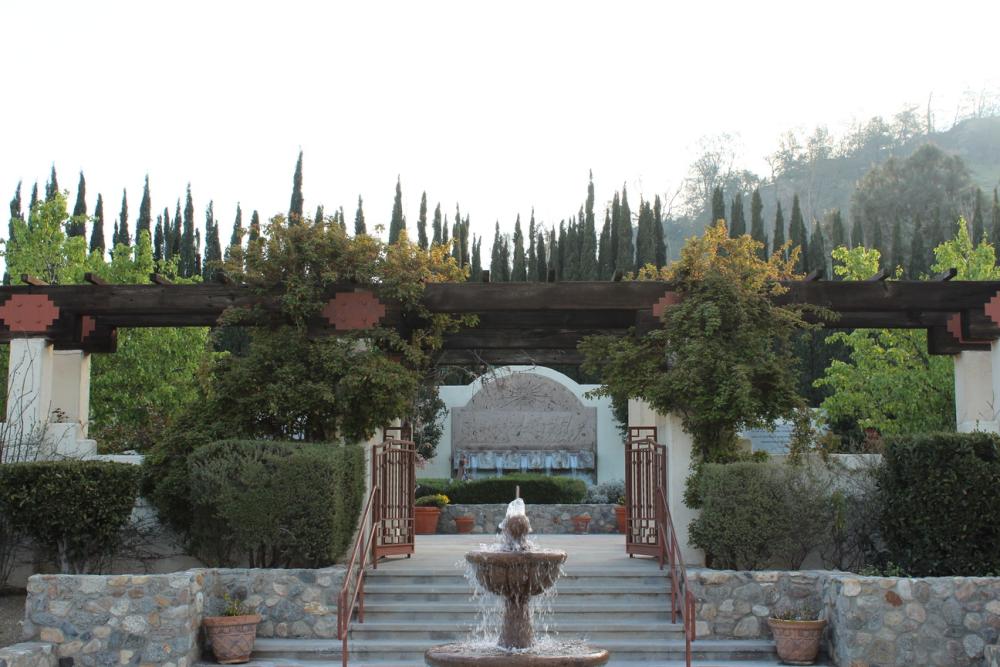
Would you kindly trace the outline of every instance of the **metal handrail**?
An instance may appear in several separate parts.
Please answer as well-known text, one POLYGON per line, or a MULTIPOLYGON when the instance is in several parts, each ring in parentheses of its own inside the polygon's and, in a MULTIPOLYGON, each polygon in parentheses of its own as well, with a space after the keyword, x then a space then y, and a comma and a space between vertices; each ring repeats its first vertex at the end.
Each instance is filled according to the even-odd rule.
POLYGON ((364 623, 364 585, 368 560, 373 551, 374 541, 376 534, 376 522, 373 516, 373 508, 377 506, 380 490, 377 485, 372 488, 361 516, 358 533, 351 553, 351 557, 344 576, 344 580, 338 600, 338 637, 342 642, 342 666, 348 667, 348 633, 355 606, 358 608, 358 623, 364 623), (352 595, 351 586, 355 578, 355 571, 357 582, 352 595))
POLYGON ((686 568, 681 557, 679 545, 663 486, 656 488, 657 504, 657 523, 660 546, 659 565, 662 570, 666 557, 671 573, 671 622, 676 622, 676 616, 679 610, 678 599, 683 594, 683 604, 682 618, 684 625, 686 666, 691 667, 692 661, 691 643, 696 640, 695 607, 695 599, 688 581, 686 568))

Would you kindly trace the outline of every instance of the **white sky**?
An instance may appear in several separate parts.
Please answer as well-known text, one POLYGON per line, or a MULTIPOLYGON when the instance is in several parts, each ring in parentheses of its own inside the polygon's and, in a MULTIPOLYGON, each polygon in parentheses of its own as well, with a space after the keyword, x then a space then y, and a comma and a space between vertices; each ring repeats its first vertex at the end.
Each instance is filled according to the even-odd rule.
POLYGON ((226 243, 237 201, 265 216, 287 211, 295 157, 304 149, 304 203, 309 216, 321 202, 329 215, 340 204, 352 220, 358 194, 364 195, 367 224, 388 223, 397 173, 402 179, 405 212, 413 235, 421 190, 453 216, 456 200, 471 216, 473 232, 491 236, 495 219, 509 230, 517 213, 551 223, 574 213, 584 200, 588 168, 593 170, 600 203, 625 181, 632 197, 672 191, 681 183, 701 136, 727 132, 740 135, 745 164, 764 173, 763 159, 784 130, 826 124, 835 134, 855 117, 890 116, 909 102, 923 106, 933 91, 939 124, 948 124, 963 90, 1000 87, 1000 2, 672 2, 289 2, 51 2, 4 0, 0 7, 0 194, 4 209, 19 179, 27 200, 33 180, 44 183, 53 162, 72 205, 79 169, 85 171, 90 212, 100 191, 105 199, 108 238, 126 186, 133 226, 145 173, 150 175, 154 213, 174 204, 190 180, 199 212, 213 198, 226 243))

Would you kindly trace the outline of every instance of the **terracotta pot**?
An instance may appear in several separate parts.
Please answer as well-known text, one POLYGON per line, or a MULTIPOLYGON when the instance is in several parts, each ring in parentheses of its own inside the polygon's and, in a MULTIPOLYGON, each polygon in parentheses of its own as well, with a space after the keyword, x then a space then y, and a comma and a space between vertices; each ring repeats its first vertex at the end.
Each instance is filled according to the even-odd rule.
POLYGON ((457 532, 462 534, 471 533, 474 526, 474 517, 470 516, 462 516, 454 518, 454 521, 457 532))
POLYGON ((817 658, 824 629, 826 624, 826 620, 802 621, 781 620, 770 618, 768 622, 773 634, 779 658, 787 664, 800 665, 813 665, 817 658))
POLYGON ((217 661, 222 664, 230 664, 245 663, 249 661, 253 650, 257 627, 261 619, 261 615, 254 615, 205 617, 202 621, 206 631, 207 637, 217 661))
POLYGON ((626 507, 623 505, 616 505, 615 510, 616 521, 619 533, 623 534, 627 532, 627 524, 626 507))
POLYGON ((441 510, 440 508, 432 506, 414 506, 415 531, 417 535, 436 534, 441 510))
POLYGON ((588 532, 589 524, 591 520, 591 517, 586 515, 580 515, 571 517, 574 528, 574 533, 583 534, 588 532))

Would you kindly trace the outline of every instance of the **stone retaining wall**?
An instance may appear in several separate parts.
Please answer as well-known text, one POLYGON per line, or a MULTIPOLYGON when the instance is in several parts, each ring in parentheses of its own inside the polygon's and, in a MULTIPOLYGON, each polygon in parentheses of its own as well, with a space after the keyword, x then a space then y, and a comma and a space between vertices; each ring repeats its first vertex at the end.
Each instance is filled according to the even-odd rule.
POLYGON ((983 665, 986 645, 996 644, 1000 627, 1000 578, 937 577, 933 578, 858 577, 851 574, 832 577, 826 592, 826 603, 832 638, 833 654, 837 664, 845 667, 936 666, 960 667, 983 665))
MULTIPOLYGON (((618 533, 614 504, 531 504, 529 512, 533 532, 537 534, 562 534, 575 532, 572 517, 585 514, 591 517, 588 533, 618 533)), ((475 520, 472 532, 480 534, 494 534, 505 515, 508 504, 454 504, 443 507, 438 526, 438 532, 452 534, 457 532, 454 519, 460 516, 472 516, 475 520)))
POLYGON ((42 642, 27 642, 17 644, 4 648, 0 647, 0 667, 57 667, 58 663, 51 644, 42 642))
POLYGON ((985 663, 985 667, 1000 667, 1000 646, 996 645, 991 645, 986 647, 984 651, 985 663))
POLYGON ((822 610, 824 587, 831 573, 818 571, 731 571, 700 569, 690 569, 687 574, 696 600, 697 636, 706 638, 771 639, 771 634, 766 620, 773 614, 788 609, 800 610, 810 608, 818 613, 822 610))

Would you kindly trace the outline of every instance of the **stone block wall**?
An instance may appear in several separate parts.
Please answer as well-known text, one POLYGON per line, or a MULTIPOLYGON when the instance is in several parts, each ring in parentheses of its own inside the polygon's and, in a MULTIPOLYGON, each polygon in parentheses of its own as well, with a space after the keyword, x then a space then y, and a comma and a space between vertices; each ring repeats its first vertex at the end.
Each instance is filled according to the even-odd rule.
POLYGON ((923 665, 929 667, 958 667, 983 665, 986 645, 997 643, 1000 628, 1000 578, 935 577, 918 579, 887 577, 858 577, 851 574, 832 577, 826 592, 826 601, 834 658, 843 667, 881 667, 923 665))
POLYGON ((112 664, 128 665, 157 664, 167 667, 189 667, 199 656, 197 636, 203 614, 205 574, 197 570, 164 575, 34 575, 28 581, 24 634, 26 639, 52 644, 57 658, 72 657, 76 663, 85 667, 112 664))
POLYGON ((57 667, 58 663, 51 644, 42 642, 27 642, 17 644, 4 648, 0 648, 0 667, 57 667))
POLYGON ((991 645, 986 647, 984 651, 985 667, 1000 667, 1000 645, 991 645))
MULTIPOLYGON (((575 532, 572 517, 585 514, 591 517, 588 532, 592 534, 618 532, 614 509, 617 505, 609 504, 531 504, 529 512, 532 530, 536 534, 562 534, 575 532)), ((482 504, 472 505, 454 504, 443 507, 438 526, 438 532, 451 534, 457 532, 454 519, 461 516, 472 516, 475 520, 472 532, 479 534, 494 534, 500 522, 505 518, 507 504, 482 504)))
POLYGON ((785 609, 799 609, 810 608, 818 612, 822 611, 824 588, 831 573, 819 571, 756 571, 752 572, 699 569, 690 569, 688 573, 689 581, 696 599, 696 631, 699 638, 771 639, 771 633, 766 620, 773 614, 785 609))

